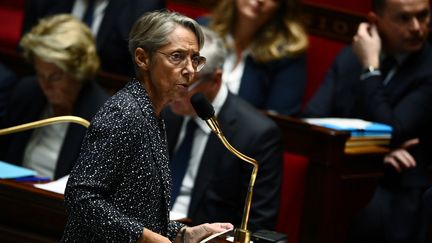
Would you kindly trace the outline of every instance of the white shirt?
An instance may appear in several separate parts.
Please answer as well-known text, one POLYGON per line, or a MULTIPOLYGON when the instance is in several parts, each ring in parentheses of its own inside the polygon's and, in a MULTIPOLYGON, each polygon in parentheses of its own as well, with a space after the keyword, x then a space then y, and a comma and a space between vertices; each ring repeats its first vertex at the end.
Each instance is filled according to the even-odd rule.
MULTIPOLYGON (((192 146, 191 155, 188 166, 184 177, 182 183, 179 194, 172 208, 172 211, 186 218, 188 211, 189 205, 191 200, 191 196, 195 181, 198 171, 203 153, 207 143, 209 135, 212 132, 205 122, 205 121, 197 117, 186 117, 183 123, 180 131, 179 138, 176 145, 175 150, 176 151, 182 142, 185 135, 186 125, 190 119, 194 119, 198 126, 198 130, 197 128, 194 135, 194 140, 192 146)), ((215 110, 215 114, 219 114, 220 111, 228 95, 228 90, 225 85, 221 85, 221 87, 218 93, 212 103, 215 110)))
MULTIPOLYGON (((65 138, 69 123, 61 123, 59 124, 54 124, 35 129, 26 147, 23 158, 23 166, 37 171, 38 175, 52 179, 54 178, 54 174, 59 154, 65 138)), ((52 113, 52 109, 46 108, 42 118, 50 117, 52 113)))
MULTIPOLYGON (((249 53, 249 50, 245 50, 241 56, 240 62, 235 66, 237 60, 236 53, 233 51, 228 52, 228 54, 225 60, 223 67, 223 71, 222 80, 227 86, 230 91, 235 94, 238 94, 240 87, 242 77, 244 72, 245 66, 246 58, 249 53)), ((226 38, 228 46, 234 46, 234 41, 230 34, 226 38)))
MULTIPOLYGON (((96 0, 95 3, 95 7, 91 29, 92 33, 96 37, 100 27, 102 21, 104 16, 105 10, 107 6, 109 1, 107 0, 96 0)), ((76 0, 74 3, 72 10, 72 15, 76 17, 77 18, 82 20, 83 17, 87 7, 87 1, 85 0, 76 0)))

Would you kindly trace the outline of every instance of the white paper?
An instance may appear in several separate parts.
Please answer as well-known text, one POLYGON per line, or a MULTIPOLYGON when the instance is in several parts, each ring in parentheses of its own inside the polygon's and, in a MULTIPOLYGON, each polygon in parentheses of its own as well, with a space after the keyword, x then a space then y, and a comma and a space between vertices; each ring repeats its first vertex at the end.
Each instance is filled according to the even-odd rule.
POLYGON ((170 220, 179 220, 187 218, 187 214, 186 216, 185 214, 176 212, 170 211, 170 220))
POLYGON ((318 125, 322 126, 327 124, 336 126, 341 128, 342 129, 346 128, 347 129, 364 129, 368 126, 372 124, 372 122, 359 119, 345 118, 309 118, 303 120, 311 124, 318 125))
POLYGON ((64 194, 69 175, 67 175, 55 181, 50 182, 48 183, 38 184, 34 184, 35 187, 45 190, 53 192, 60 194, 64 194))
POLYGON ((215 234, 213 234, 204 239, 199 242, 201 243, 210 242, 211 240, 216 238, 221 235, 225 234, 233 230, 234 229, 229 229, 215 234))

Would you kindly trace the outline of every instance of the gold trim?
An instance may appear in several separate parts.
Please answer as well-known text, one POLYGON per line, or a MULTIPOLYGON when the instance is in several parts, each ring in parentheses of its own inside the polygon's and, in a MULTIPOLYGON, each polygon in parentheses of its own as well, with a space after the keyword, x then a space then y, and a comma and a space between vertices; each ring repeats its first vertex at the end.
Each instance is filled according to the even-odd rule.
POLYGON ((90 122, 80 117, 74 116, 57 116, 59 117, 54 117, 41 120, 23 124, 7 128, 1 129, 0 130, 0 136, 23 131, 27 130, 41 127, 52 124, 61 123, 65 123, 67 122, 79 124, 87 128, 89 127, 90 123, 90 122))
POLYGON ((218 121, 215 119, 207 119, 206 122, 210 128, 214 131, 219 138, 227 149, 233 154, 242 160, 249 163, 253 165, 253 171, 252 171, 244 207, 243 216, 240 229, 235 229, 234 234, 234 242, 239 242, 243 243, 250 242, 250 232, 247 228, 249 217, 249 213, 251 205, 252 199, 253 189, 258 169, 258 162, 254 159, 247 156, 243 154, 230 145, 223 134, 220 128, 218 121))

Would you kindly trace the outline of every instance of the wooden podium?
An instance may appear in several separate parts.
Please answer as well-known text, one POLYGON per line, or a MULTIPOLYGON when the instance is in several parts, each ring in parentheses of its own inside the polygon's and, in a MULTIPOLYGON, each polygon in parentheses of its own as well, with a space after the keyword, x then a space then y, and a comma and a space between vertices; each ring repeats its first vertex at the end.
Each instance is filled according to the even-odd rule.
POLYGON ((388 148, 376 146, 346 147, 345 144, 350 137, 348 132, 333 130, 309 124, 294 118, 267 114, 282 128, 286 152, 302 155, 309 159, 309 165, 306 179, 304 205, 300 226, 300 232, 299 243, 337 243, 345 241, 347 230, 354 215, 367 204, 372 195, 380 177, 382 177, 383 155, 388 152, 388 148))
POLYGON ((8 180, 0 180, 0 242, 59 242, 61 238, 66 221, 66 214, 64 204, 64 199, 63 195, 58 194, 37 188, 30 184, 16 182, 8 180))

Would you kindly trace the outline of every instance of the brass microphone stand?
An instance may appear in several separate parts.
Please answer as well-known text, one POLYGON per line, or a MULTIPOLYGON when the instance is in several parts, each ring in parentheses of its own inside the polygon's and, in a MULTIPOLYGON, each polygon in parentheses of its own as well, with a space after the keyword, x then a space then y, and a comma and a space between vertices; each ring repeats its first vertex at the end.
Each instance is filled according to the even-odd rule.
POLYGON ((221 130, 219 124, 217 120, 213 118, 205 120, 207 124, 216 134, 222 142, 227 149, 233 154, 242 160, 247 162, 253 165, 253 169, 250 180, 245 202, 242 221, 241 223, 241 227, 234 230, 234 242, 239 243, 250 243, 250 232, 247 228, 249 217, 249 213, 251 205, 252 199, 253 189, 258 169, 258 162, 254 159, 247 156, 241 153, 234 148, 229 143, 226 139, 221 130))
POLYGON ((90 123, 90 122, 80 117, 74 116, 57 116, 59 117, 54 117, 41 120, 33 122, 23 124, 7 128, 1 129, 0 130, 0 136, 23 131, 35 128, 41 127, 52 124, 61 123, 65 123, 67 122, 79 124, 87 128, 89 127, 90 123))

